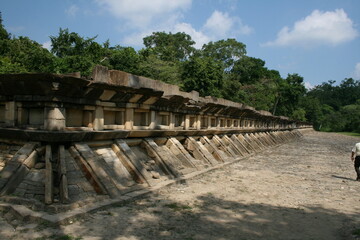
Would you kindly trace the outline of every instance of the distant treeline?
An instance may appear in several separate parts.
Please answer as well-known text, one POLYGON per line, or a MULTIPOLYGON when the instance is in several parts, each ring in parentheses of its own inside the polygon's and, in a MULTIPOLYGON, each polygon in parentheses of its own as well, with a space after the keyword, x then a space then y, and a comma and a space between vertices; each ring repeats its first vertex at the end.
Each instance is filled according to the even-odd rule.
POLYGON ((96 37, 82 37, 77 33, 71 32, 67 29, 60 29, 57 36, 50 36, 51 44, 51 52, 38 43, 26 37, 12 37, 4 27, 0 16, 0 73, 15 73, 38 72, 61 73, 81 72, 85 76, 90 75, 93 67, 98 64, 106 66, 110 69, 120 70, 177 85, 184 91, 196 90, 203 96, 209 96, 220 97, 252 106, 259 110, 266 110, 275 115, 285 116, 298 120, 312 122, 316 129, 331 131, 355 131, 360 132, 360 101, 358 101, 360 90, 360 83, 350 78, 342 81, 340 85, 335 86, 333 81, 321 84, 308 92, 304 86, 303 77, 296 73, 288 74, 287 78, 282 78, 277 70, 266 68, 264 60, 246 55, 246 45, 233 39, 221 40, 204 44, 201 49, 195 49, 195 43, 190 36, 184 33, 175 33, 155 32, 143 39, 144 47, 138 51, 131 47, 126 47, 118 45, 111 46, 109 40, 101 44, 95 41, 96 37))

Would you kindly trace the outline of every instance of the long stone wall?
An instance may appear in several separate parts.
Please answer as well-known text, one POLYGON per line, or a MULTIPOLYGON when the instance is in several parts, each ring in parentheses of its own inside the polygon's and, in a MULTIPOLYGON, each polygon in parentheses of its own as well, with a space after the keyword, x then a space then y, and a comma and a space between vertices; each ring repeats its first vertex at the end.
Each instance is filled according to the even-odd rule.
POLYGON ((2 201, 23 203, 33 210, 60 212, 95 202, 132 197, 136 193, 176 182, 239 160, 264 149, 299 138, 303 130, 312 128, 308 123, 294 121, 284 117, 274 116, 268 112, 256 110, 246 105, 212 97, 199 97, 198 92, 184 93, 176 86, 118 71, 112 71, 99 66, 94 69, 92 79, 85 79, 78 76, 49 74, 26 74, 0 75, 0 193, 2 201))

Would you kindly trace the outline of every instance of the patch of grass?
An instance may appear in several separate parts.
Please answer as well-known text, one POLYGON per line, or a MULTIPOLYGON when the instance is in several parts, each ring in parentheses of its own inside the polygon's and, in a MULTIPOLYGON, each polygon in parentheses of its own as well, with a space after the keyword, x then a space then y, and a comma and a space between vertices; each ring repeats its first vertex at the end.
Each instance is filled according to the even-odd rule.
POLYGON ((192 210, 192 207, 188 205, 183 205, 175 203, 170 203, 172 204, 166 204, 165 206, 174 210, 175 211, 190 210, 192 210))
POLYGON ((360 133, 348 132, 336 132, 336 133, 349 136, 360 137, 360 133))
POLYGON ((360 237, 360 229, 355 229, 357 230, 352 231, 352 234, 356 236, 356 237, 360 237))

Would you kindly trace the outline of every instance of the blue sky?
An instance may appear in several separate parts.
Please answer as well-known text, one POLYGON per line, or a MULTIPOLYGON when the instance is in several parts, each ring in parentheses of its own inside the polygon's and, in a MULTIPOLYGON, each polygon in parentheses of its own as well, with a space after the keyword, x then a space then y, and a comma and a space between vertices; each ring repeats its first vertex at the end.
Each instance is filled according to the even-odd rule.
POLYGON ((133 46, 136 50, 142 48, 142 37, 150 35, 153 31, 178 32, 184 32, 190 35, 197 43, 196 47, 201 48, 202 44, 222 39, 233 38, 247 45, 247 55, 265 60, 267 68, 278 70, 284 78, 289 73, 297 73, 304 77, 305 86, 314 86, 334 79, 338 83, 345 78, 353 77, 360 80, 360 0, 194 0, 50 0, 1 0, 0 5, 4 27, 15 36, 27 36, 49 48, 50 42, 49 36, 56 36, 61 28, 66 28, 85 37, 98 36, 96 40, 100 43, 110 40, 111 45, 133 46))

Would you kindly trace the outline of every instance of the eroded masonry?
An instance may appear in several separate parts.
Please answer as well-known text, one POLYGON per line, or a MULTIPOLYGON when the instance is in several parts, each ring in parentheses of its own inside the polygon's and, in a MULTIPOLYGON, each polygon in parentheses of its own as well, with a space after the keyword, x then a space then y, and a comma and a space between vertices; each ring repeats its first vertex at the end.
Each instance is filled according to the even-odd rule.
POLYGON ((129 196, 135 192, 145 190, 157 185, 179 180, 203 171, 238 160, 263 149, 301 137, 301 129, 312 128, 308 123, 293 121, 284 117, 274 116, 268 112, 256 110, 242 104, 211 97, 200 98, 197 92, 181 92, 177 86, 98 66, 94 69, 92 79, 85 79, 75 75, 37 74, 24 74, 0 75, 0 194, 3 202, 15 202, 27 205, 33 209, 57 211, 107 199, 114 199, 129 196))

